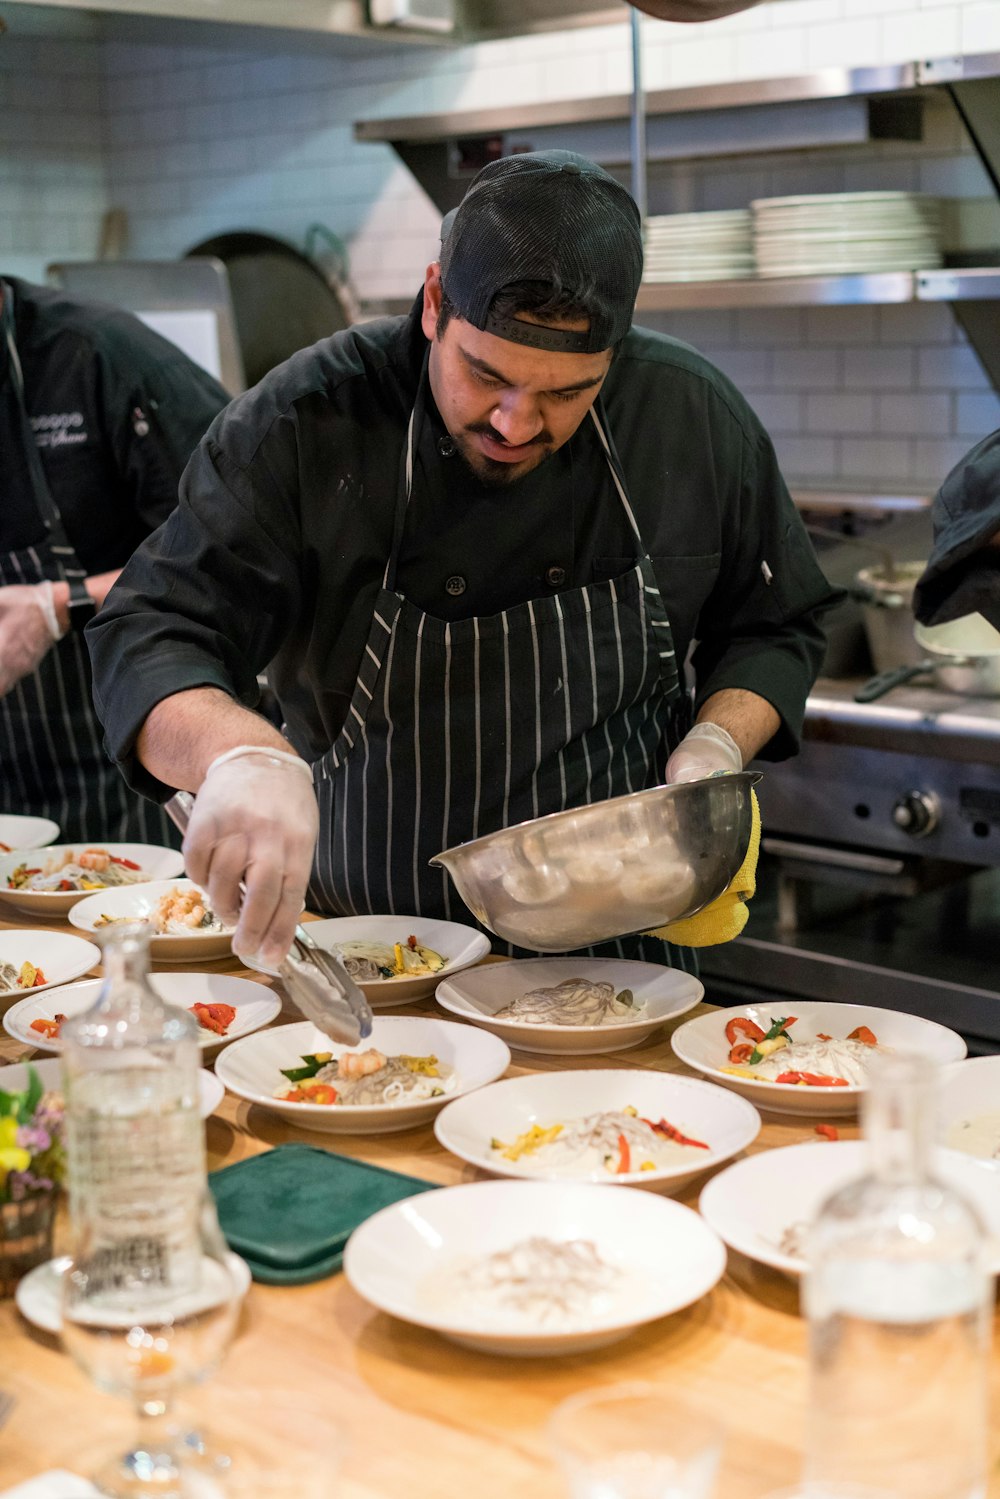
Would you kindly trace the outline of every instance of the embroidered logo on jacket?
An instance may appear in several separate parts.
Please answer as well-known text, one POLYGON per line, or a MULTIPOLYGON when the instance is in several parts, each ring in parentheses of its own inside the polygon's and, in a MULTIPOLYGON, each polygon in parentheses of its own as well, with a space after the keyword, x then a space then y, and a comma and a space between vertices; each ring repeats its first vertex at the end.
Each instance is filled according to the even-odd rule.
POLYGON ((84 420, 83 414, 78 411, 72 412, 30 417, 30 423, 35 435, 37 446, 41 449, 55 449, 63 446, 78 445, 88 440, 88 434, 83 424, 84 420))

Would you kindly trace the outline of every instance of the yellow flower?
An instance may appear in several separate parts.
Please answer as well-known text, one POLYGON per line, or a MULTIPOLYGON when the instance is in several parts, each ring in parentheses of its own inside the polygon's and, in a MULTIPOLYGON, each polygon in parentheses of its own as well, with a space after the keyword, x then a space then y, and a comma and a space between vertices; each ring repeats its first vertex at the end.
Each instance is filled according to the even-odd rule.
POLYGON ((10 1171, 26 1171, 30 1165, 31 1159, 30 1151, 16 1145, 16 1139, 18 1126, 15 1118, 11 1116, 0 1119, 0 1179, 5 1178, 10 1171))

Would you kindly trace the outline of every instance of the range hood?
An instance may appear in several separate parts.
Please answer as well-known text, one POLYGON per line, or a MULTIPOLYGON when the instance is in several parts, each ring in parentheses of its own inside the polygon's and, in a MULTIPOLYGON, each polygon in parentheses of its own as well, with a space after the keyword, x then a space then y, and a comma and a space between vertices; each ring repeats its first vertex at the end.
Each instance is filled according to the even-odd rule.
POLYGON ((47 21, 71 27, 76 17, 82 27, 104 21, 104 35, 131 30, 129 18, 146 23, 162 20, 304 32, 398 45, 413 42, 425 45, 446 46, 625 20, 630 10, 625 0, 328 0, 326 0, 3 0, 3 12, 10 31, 45 30, 47 21))

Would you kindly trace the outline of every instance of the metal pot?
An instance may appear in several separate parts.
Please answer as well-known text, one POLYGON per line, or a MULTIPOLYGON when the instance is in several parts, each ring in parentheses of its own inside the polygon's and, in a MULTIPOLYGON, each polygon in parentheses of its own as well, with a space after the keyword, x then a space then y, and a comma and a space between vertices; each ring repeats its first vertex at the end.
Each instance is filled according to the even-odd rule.
POLYGON ((970 696, 1000 697, 1000 633, 981 614, 971 614, 945 624, 933 626, 915 625, 912 632, 915 644, 922 654, 915 663, 880 673, 855 694, 855 702, 872 702, 893 688, 921 675, 933 674, 937 684, 949 691, 970 696))
POLYGON ((862 619, 874 667, 880 675, 901 667, 919 664, 924 654, 914 638, 912 602, 915 585, 927 565, 923 562, 896 563, 891 570, 884 565, 866 568, 856 574, 852 591, 861 608, 862 619))

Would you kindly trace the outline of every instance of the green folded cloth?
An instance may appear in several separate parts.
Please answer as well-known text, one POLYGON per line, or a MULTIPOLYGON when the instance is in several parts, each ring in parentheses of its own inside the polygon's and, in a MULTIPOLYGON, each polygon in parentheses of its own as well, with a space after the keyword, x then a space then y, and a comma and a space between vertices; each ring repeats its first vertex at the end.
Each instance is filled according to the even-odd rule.
POLYGON ((415 1194, 435 1189, 433 1184, 383 1168, 333 1154, 319 1147, 291 1142, 210 1173, 208 1179, 216 1203, 220 1225, 230 1248, 247 1261, 254 1279, 268 1284, 299 1285, 332 1275, 341 1268, 344 1248, 352 1231, 381 1208, 415 1194))

